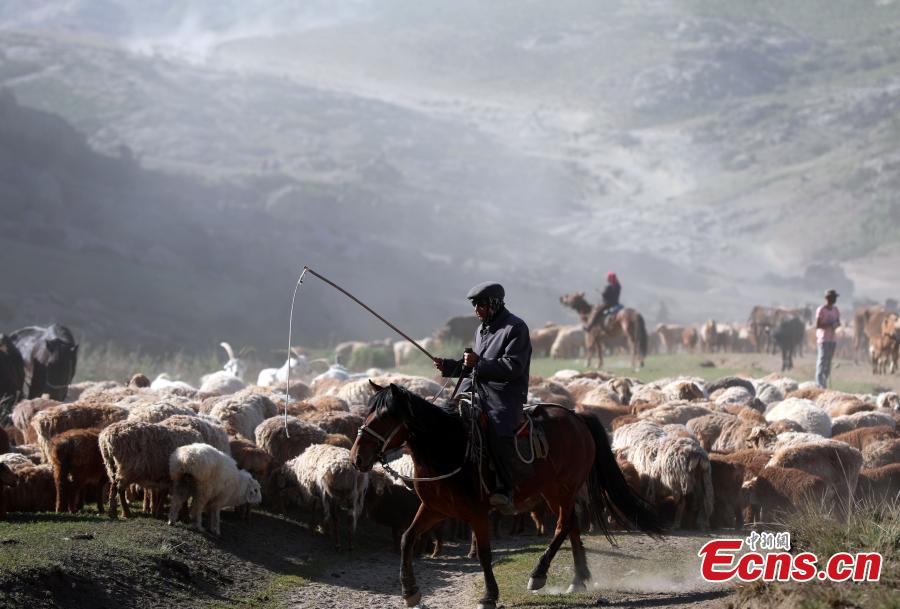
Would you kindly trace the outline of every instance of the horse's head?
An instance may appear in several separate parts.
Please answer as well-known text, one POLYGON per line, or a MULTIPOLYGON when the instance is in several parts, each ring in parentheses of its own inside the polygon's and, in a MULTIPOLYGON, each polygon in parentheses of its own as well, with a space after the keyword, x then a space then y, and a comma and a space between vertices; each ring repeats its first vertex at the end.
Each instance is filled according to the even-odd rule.
POLYGON ((409 397, 402 388, 392 383, 387 387, 381 387, 370 381, 376 392, 368 401, 369 411, 364 423, 358 430, 357 437, 350 454, 350 460, 359 471, 368 472, 375 462, 381 459, 386 452, 398 448, 407 440, 408 432, 406 422, 410 414, 409 397))
POLYGON ((575 292, 566 294, 560 297, 560 303, 565 306, 574 307, 585 303, 585 292, 575 292))

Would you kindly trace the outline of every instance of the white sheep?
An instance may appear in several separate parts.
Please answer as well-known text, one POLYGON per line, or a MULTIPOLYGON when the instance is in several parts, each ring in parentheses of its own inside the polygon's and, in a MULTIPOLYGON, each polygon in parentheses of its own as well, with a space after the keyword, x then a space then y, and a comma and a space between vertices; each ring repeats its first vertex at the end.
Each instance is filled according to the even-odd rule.
POLYGON ((345 528, 348 540, 348 549, 352 549, 352 540, 358 518, 362 510, 368 482, 368 474, 360 473, 351 463, 349 449, 323 444, 311 446, 303 453, 285 464, 282 470, 287 476, 296 501, 322 518, 323 529, 332 534, 337 547, 341 548, 341 529, 345 528), (346 527, 342 526, 342 520, 346 522, 346 527))
POLYGON ((827 438, 832 435, 831 429, 832 425, 830 416, 820 407, 810 400, 799 398, 788 398, 772 407, 765 415, 766 421, 770 423, 785 419, 796 422, 805 431, 827 438))
POLYGON ((202 513, 206 510, 209 514, 209 529, 215 535, 220 535, 220 512, 223 507, 243 505, 258 505, 261 501, 260 485, 247 471, 238 469, 233 458, 202 442, 178 447, 169 457, 169 471, 172 483, 172 493, 168 524, 172 525, 186 500, 192 498, 190 511, 195 528, 202 530, 202 513))
POLYGON ((186 391, 196 392, 198 389, 183 381, 173 381, 168 373, 160 373, 151 383, 150 390, 157 391, 172 388, 180 389, 186 391))
POLYGON ((676 505, 676 512, 673 527, 679 527, 688 498, 693 498, 693 507, 697 514, 697 527, 707 529, 713 506, 713 491, 709 456, 696 439, 680 436, 668 436, 662 426, 650 421, 643 420, 636 423, 625 425, 615 431, 612 446, 620 456, 631 462, 640 476, 647 481, 647 499, 653 503, 667 495, 672 495, 676 505))

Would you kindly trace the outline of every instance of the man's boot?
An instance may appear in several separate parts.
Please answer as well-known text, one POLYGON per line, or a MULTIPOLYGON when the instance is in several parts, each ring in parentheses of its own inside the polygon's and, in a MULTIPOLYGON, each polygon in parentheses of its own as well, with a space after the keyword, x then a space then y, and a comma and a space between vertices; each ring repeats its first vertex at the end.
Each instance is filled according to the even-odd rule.
POLYGON ((490 506, 500 507, 513 505, 513 495, 515 486, 511 468, 512 460, 518 458, 515 452, 515 437, 500 437, 494 436, 491 447, 496 480, 496 484, 492 493, 489 497, 490 506))

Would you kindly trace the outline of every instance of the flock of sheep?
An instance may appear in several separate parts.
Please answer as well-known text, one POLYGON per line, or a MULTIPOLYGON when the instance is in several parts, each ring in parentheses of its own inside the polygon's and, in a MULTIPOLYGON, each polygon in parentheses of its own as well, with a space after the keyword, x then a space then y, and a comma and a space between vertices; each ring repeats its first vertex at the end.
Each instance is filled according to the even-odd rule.
MULTIPOLYGON (((153 382, 138 373, 128 385, 112 382, 87 382, 70 385, 65 403, 44 397, 18 402, 0 443, 0 511, 76 511, 94 499, 111 517, 130 516, 130 501, 143 498, 144 510, 163 518, 167 499, 169 523, 185 518, 200 530, 206 513, 210 532, 220 534, 220 510, 231 505, 249 517, 249 506, 261 504, 268 510, 296 514, 332 536, 339 547, 352 547, 353 532, 362 514, 391 528, 395 541, 414 515, 418 501, 411 489, 379 467, 364 475, 350 463, 349 450, 363 419, 372 389, 368 382, 401 384, 422 397, 444 399, 441 385, 432 379, 371 370, 364 375, 352 375, 338 365, 313 378, 303 355, 292 355, 283 368, 264 371, 253 385, 241 380, 246 370, 230 350, 225 369, 206 378, 199 389, 160 377, 153 382), (286 370, 297 372, 286 404, 286 370)), ((673 528, 737 528, 811 500, 841 516, 855 498, 894 501, 900 492, 900 397, 893 392, 865 396, 815 388, 776 374, 758 379, 728 377, 712 383, 696 378, 663 379, 647 383, 602 373, 563 370, 548 378, 532 377, 529 401, 552 402, 596 417, 607 430, 626 480, 655 506, 673 528)), ((393 469, 410 472, 409 457, 399 455, 393 469)), ((540 507, 528 506, 540 529, 540 507)))

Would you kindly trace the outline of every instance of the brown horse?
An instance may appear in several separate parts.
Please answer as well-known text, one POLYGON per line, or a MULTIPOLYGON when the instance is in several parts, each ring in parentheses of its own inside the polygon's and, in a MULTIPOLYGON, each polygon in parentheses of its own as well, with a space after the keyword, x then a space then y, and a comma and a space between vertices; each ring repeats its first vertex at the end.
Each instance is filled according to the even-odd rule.
POLYGON ((559 297, 562 305, 572 308, 578 314, 585 329, 585 344, 587 356, 586 365, 590 367, 593 354, 598 357, 598 368, 603 366, 604 343, 615 339, 624 337, 628 344, 628 348, 631 354, 631 366, 635 369, 643 366, 647 351, 648 337, 643 317, 634 309, 624 308, 615 313, 610 320, 603 322, 600 318, 600 306, 593 306, 585 300, 585 292, 576 292, 559 297))
MULTIPOLYGON (((476 540, 478 558, 484 573, 486 593, 478 605, 479 609, 494 609, 499 596, 499 589, 492 571, 489 515, 490 507, 486 495, 481 492, 476 468, 467 462, 467 432, 462 417, 451 414, 400 386, 392 384, 386 388, 379 387, 369 401, 369 412, 350 454, 351 460, 360 471, 367 471, 387 452, 406 444, 415 464, 415 489, 422 503, 413 521, 401 540, 401 586, 406 605, 412 607, 419 603, 422 593, 417 587, 412 564, 414 543, 419 536, 447 518, 457 518, 470 524, 476 540)), ((557 518, 555 535, 531 574, 527 589, 536 590, 545 586, 549 565, 566 537, 570 539, 576 572, 569 591, 583 591, 591 579, 574 509, 576 498, 585 486, 596 517, 603 509, 624 525, 658 537, 661 531, 656 518, 644 500, 633 492, 627 484, 611 450, 605 431, 597 420, 557 406, 546 405, 536 409, 535 420, 546 436, 550 457, 534 460, 532 476, 518 484, 514 494, 514 504, 520 506, 535 498, 543 497, 557 518)), ((610 540, 604 517, 595 520, 610 540)))

